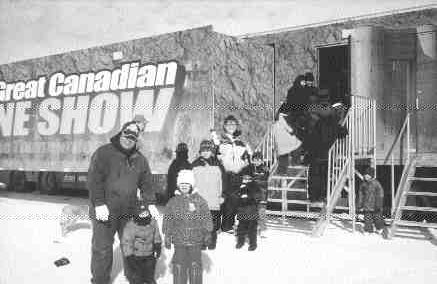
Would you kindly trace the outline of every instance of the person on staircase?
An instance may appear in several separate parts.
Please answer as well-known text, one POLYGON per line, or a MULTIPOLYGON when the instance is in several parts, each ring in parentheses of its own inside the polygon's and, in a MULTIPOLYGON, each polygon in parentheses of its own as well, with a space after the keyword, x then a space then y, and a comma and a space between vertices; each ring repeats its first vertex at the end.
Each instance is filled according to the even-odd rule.
POLYGON ((212 217, 214 227, 211 236, 211 242, 207 248, 211 250, 215 249, 217 240, 217 233, 221 226, 221 212, 220 207, 224 200, 223 195, 223 189, 226 181, 225 178, 225 171, 220 162, 214 154, 215 146, 213 142, 209 140, 203 140, 200 144, 199 152, 200 156, 192 162, 193 171, 197 189, 199 194, 206 200, 212 217))
POLYGON ((177 176, 180 170, 187 169, 193 169, 188 159, 188 147, 186 143, 179 143, 176 148, 176 157, 169 166, 167 178, 167 201, 174 196, 175 191, 177 188, 176 179, 177 181, 177 176))
POLYGON ((242 178, 242 171, 250 165, 252 151, 248 144, 241 139, 240 123, 235 116, 229 115, 224 120, 223 128, 225 133, 219 138, 215 131, 211 132, 213 142, 216 146, 217 157, 221 161, 226 173, 226 186, 223 192, 224 198, 224 202, 222 206, 223 217, 222 222, 222 232, 234 233, 233 230, 238 202, 238 193, 242 178))
POLYGON ((328 169, 328 157, 329 149, 338 138, 341 138, 346 136, 348 132, 346 128, 340 125, 341 121, 333 107, 328 105, 320 109, 319 114, 320 119, 318 119, 314 127, 308 136, 305 142, 305 147, 308 153, 306 158, 309 163, 309 184, 308 191, 310 200, 313 206, 319 207, 323 207, 326 202, 326 192, 328 169))
POLYGON ((301 151, 300 147, 307 134, 307 114, 309 103, 308 93, 305 87, 306 85, 305 75, 298 75, 295 79, 292 86, 287 93, 286 101, 282 103, 275 117, 274 131, 278 150, 278 165, 277 174, 281 175, 286 173, 291 158, 291 164, 300 164, 301 151))
POLYGON ((258 210, 258 235, 261 237, 265 237, 264 233, 267 229, 267 216, 266 212, 267 208, 268 183, 269 173, 269 168, 265 161, 264 162, 262 152, 258 151, 253 154, 252 159, 252 168, 251 175, 253 176, 253 180, 257 183, 260 188, 261 192, 261 199, 259 203, 258 210))
POLYGON ((374 177, 375 175, 375 170, 371 167, 367 167, 363 174, 364 182, 360 185, 359 190, 358 209, 364 213, 364 232, 369 234, 374 232, 374 228, 375 226, 377 234, 381 234, 385 226, 383 216, 383 206, 384 192, 382 187, 378 180, 374 177))

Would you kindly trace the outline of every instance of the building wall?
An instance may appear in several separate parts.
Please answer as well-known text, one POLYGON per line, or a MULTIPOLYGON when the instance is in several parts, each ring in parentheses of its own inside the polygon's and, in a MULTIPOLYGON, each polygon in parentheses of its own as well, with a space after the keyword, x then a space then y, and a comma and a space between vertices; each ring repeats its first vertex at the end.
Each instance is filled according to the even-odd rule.
MULTIPOLYGON (((329 25, 248 37, 248 41, 266 44, 275 44, 275 89, 276 103, 285 100, 287 91, 296 76, 309 71, 314 73, 316 78, 318 70, 317 46, 348 42, 342 39, 342 30, 352 30, 357 32, 351 36, 351 46, 357 51, 357 47, 362 48, 363 54, 351 54, 352 83, 352 95, 356 92, 375 98, 378 104, 377 121, 377 147, 378 159, 382 160, 392 144, 401 126, 407 108, 414 108, 416 90, 421 90, 424 85, 432 85, 431 81, 437 81, 436 75, 423 76, 424 72, 419 71, 417 59, 416 44, 418 36, 417 27, 425 25, 432 25, 437 26, 437 8, 369 19, 350 21, 329 25), (361 74, 355 69, 366 69, 370 77, 354 77, 354 74, 361 74), (410 75, 412 80, 406 87, 406 78, 408 70, 415 73, 410 75), (363 88, 353 88, 358 80, 363 88), (407 61, 411 65, 409 70, 405 65, 407 61), (366 29, 370 29, 368 33, 359 33, 366 29), (419 76, 416 82, 416 71, 419 76), (366 81, 364 86, 362 80, 366 81)), ((435 97, 437 93, 428 91, 427 98, 435 97)), ((433 135, 431 129, 426 135, 433 135)), ((421 143, 425 145, 432 145, 432 143, 421 143)), ((434 68, 431 74, 436 74, 434 68)), ((429 102, 433 99, 424 101, 429 102)))

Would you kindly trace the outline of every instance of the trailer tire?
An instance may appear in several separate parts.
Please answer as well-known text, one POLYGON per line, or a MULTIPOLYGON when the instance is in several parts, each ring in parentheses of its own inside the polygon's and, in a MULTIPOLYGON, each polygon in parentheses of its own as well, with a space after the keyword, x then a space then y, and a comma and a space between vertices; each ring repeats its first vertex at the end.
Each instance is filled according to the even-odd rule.
POLYGON ((26 178, 25 173, 21 171, 12 171, 10 174, 8 190, 10 191, 21 192, 25 192, 26 178))
POLYGON ((55 172, 42 172, 39 177, 39 189, 41 194, 43 194, 54 195, 58 193, 60 189, 60 183, 58 178, 55 172))

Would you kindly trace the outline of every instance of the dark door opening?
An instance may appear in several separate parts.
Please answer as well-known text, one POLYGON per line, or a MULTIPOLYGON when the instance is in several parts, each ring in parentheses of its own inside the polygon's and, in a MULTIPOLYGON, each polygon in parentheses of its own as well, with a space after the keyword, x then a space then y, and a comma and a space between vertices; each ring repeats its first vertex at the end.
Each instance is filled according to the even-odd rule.
POLYGON ((330 103, 341 102, 348 106, 350 105, 350 45, 339 45, 338 46, 322 47, 318 48, 319 62, 319 89, 328 91, 330 103))

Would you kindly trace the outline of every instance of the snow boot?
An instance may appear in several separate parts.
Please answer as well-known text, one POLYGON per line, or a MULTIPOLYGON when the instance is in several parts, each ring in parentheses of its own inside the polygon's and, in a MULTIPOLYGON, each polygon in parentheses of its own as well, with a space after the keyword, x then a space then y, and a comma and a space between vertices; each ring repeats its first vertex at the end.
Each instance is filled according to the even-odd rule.
POLYGON ((187 284, 187 272, 184 266, 180 264, 173 264, 173 284, 187 284))
POLYGON ((201 264, 197 263, 198 262, 193 262, 191 265, 189 272, 189 278, 190 284, 202 284, 202 269, 201 264))

